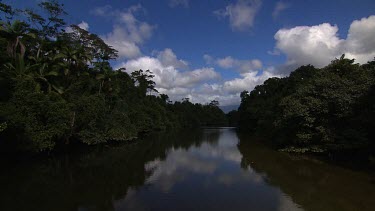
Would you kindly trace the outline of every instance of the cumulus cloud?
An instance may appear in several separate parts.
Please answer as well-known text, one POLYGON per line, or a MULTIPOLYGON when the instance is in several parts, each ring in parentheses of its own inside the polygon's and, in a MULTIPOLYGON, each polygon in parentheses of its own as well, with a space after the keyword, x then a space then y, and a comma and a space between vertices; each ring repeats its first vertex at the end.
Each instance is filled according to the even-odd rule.
POLYGON ((262 67, 263 66, 261 61, 257 59, 247 60, 242 60, 236 59, 230 56, 229 56, 222 58, 215 58, 209 55, 205 54, 203 57, 207 64, 214 64, 224 69, 233 69, 241 73, 259 71, 262 67))
MULTIPOLYGON (((332 25, 328 23, 312 26, 299 26, 288 29, 281 29, 276 33, 274 37, 276 40, 276 49, 287 55, 287 61, 286 66, 294 68, 301 65, 310 64, 320 67, 327 65, 334 58, 340 57, 343 54, 350 58, 355 58, 357 62, 362 63, 372 60, 375 56, 375 16, 370 16, 370 17, 353 21, 351 25, 346 39, 340 39, 337 33, 339 29, 337 25, 332 25)), ((289 68, 289 72, 294 69, 289 68)))
POLYGON ((190 100, 191 101, 195 103, 207 103, 213 100, 215 100, 219 101, 220 105, 224 106, 227 105, 235 105, 239 104, 239 93, 229 93, 223 90, 223 86, 222 83, 216 83, 210 84, 206 83, 206 84, 201 85, 190 90, 190 92, 187 96, 190 100))
MULTIPOLYGON (((181 67, 187 65, 187 62, 178 58, 171 49, 167 49, 154 53, 156 57, 145 56, 123 62, 116 67, 118 68, 125 67, 128 73, 141 69, 146 70, 148 69, 152 71, 155 76, 153 79, 156 84, 156 88, 160 93, 168 95, 172 101, 179 101, 184 98, 189 98, 190 101, 194 103, 208 103, 213 100, 218 100, 221 105, 235 105, 240 103, 240 92, 244 90, 251 90, 257 85, 262 84, 267 78, 279 76, 268 71, 258 72, 259 71, 251 72, 246 71, 240 74, 240 77, 233 79, 234 80, 223 81, 219 73, 212 67, 206 67, 190 70, 182 70, 181 67)), ((253 60, 252 66, 261 67, 261 63, 255 62, 253 60)), ((234 59, 233 66, 238 65, 238 60, 234 59)))
POLYGON ((183 72, 179 74, 175 81, 175 84, 181 86, 186 87, 190 87, 203 81, 206 81, 220 78, 220 74, 216 72, 213 68, 203 68, 199 69, 195 69, 197 70, 183 72))
POLYGON ((261 61, 257 59, 249 60, 241 60, 235 59, 229 56, 228 57, 222 58, 217 59, 217 64, 221 67, 225 69, 235 68, 237 70, 242 73, 249 72, 253 72, 259 70, 261 67, 262 69, 262 63, 261 61))
POLYGON ((146 70, 148 69, 152 71, 155 76, 153 79, 156 84, 156 88, 162 88, 162 90, 167 90, 181 88, 185 88, 192 87, 200 83, 207 81, 214 80, 220 78, 220 74, 216 72, 213 68, 203 68, 197 69, 190 71, 181 71, 172 65, 167 65, 157 58, 145 56, 139 58, 127 61, 120 64, 119 67, 125 67, 129 73, 141 69, 146 70))
POLYGON ((261 84, 269 78, 274 77, 282 77, 282 75, 275 74, 271 72, 256 73, 252 73, 242 74, 240 77, 220 83, 205 83, 190 89, 177 90, 175 89, 165 90, 165 93, 172 96, 177 100, 187 97, 193 102, 204 103, 209 102, 213 100, 218 100, 222 106, 229 105, 238 105, 240 102, 240 92, 246 90, 250 91, 254 89, 254 87, 261 84))
MULTIPOLYGON (((270 77, 270 73, 259 72, 262 68, 262 62, 256 59, 250 60, 242 60, 233 58, 229 56, 222 58, 215 58, 208 55, 204 55, 204 59, 209 66, 215 65, 225 69, 234 69, 240 73, 240 77, 227 81, 223 81, 219 73, 212 67, 205 67, 190 69, 188 61, 178 58, 172 49, 167 48, 161 51, 155 51, 149 56, 143 56, 140 48, 146 40, 150 39, 156 26, 147 23, 138 19, 138 14, 144 12, 144 8, 139 4, 123 10, 114 9, 110 6, 106 6, 93 10, 92 13, 96 15, 105 17, 113 20, 113 31, 101 36, 106 43, 112 46, 119 51, 119 56, 122 61, 116 68, 125 67, 128 73, 140 69, 147 70, 151 70, 155 76, 153 79, 156 84, 156 88, 160 93, 167 94, 173 101, 188 98, 195 103, 207 103, 213 100, 219 100, 221 105, 232 105, 239 104, 240 100, 239 95, 242 90, 252 90, 256 85, 260 84, 268 77, 270 77)), ((254 17, 260 6, 261 2, 257 0, 252 1, 240 0, 235 3, 228 5, 222 12, 217 11, 217 14, 223 17, 228 17, 233 29, 238 30, 248 29, 253 25, 254 17)), ((184 6, 186 3, 179 3, 174 6, 184 6)), ((82 27, 88 28, 88 24, 82 23, 82 27)))
POLYGON ((87 22, 83 21, 79 24, 78 23, 78 27, 80 27, 80 28, 85 30, 88 31, 89 29, 89 24, 87 22))
POLYGON ((338 28, 335 24, 334 26, 327 23, 325 23, 315 26, 300 26, 289 29, 282 29, 277 32, 274 36, 276 40, 276 48, 285 53, 288 57, 288 63, 292 64, 293 63, 306 64, 311 63, 318 66, 324 66, 331 60, 333 56, 337 54, 342 42, 337 35, 338 28))
POLYGON ((174 82, 174 78, 176 78, 178 71, 172 66, 163 66, 161 62, 156 58, 152 57, 144 56, 139 58, 127 61, 120 64, 119 67, 125 67, 127 72, 130 73, 137 70, 141 69, 146 70, 151 70, 155 76, 153 79, 158 87, 165 88, 172 88, 175 86, 174 82))
POLYGON ((109 45, 118 50, 118 54, 120 58, 135 58, 141 55, 140 45, 141 45, 152 36, 153 31, 155 26, 150 24, 146 22, 141 21, 136 18, 136 14, 144 10, 144 8, 139 4, 130 7, 124 10, 117 10, 108 5, 100 8, 96 8, 93 13, 100 16, 109 17, 114 20, 113 30, 109 33, 102 36, 103 40, 109 45))
POLYGON ((373 59, 375 56, 375 15, 365 18, 360 19, 362 20, 354 20, 350 26, 348 34, 347 39, 344 45, 345 50, 348 56, 356 58, 358 62, 363 63, 373 59))
POLYGON ((246 90, 250 91, 254 89, 256 85, 259 85, 269 78, 274 77, 282 77, 282 75, 280 75, 273 73, 269 71, 264 71, 261 73, 257 72, 253 72, 241 74, 242 78, 236 78, 232 80, 226 81, 223 86, 223 89, 229 93, 238 93, 243 91, 246 90))
POLYGON ((153 53, 156 54, 158 59, 159 59, 164 66, 172 66, 176 68, 187 69, 188 67, 188 62, 181 59, 177 59, 177 57, 174 52, 170 48, 166 48, 166 49, 162 51, 157 51, 153 53))
POLYGON ((280 1, 279 0, 276 4, 272 14, 273 18, 275 19, 279 16, 281 12, 289 8, 290 6, 290 4, 280 1))
POLYGON ((232 57, 228 56, 229 57, 222 58, 217 60, 217 63, 220 67, 228 69, 229 68, 233 68, 234 66, 235 61, 232 57))
POLYGON ((189 6, 189 0, 169 0, 169 1, 168 5, 173 8, 175 7, 179 7, 180 6, 186 8, 190 7, 189 6))
POLYGON ((261 5, 261 1, 259 0, 239 0, 235 3, 230 4, 224 9, 214 11, 214 14, 222 18, 229 18, 229 21, 232 28, 234 30, 242 31, 250 29, 253 25, 254 23, 255 17, 261 5))

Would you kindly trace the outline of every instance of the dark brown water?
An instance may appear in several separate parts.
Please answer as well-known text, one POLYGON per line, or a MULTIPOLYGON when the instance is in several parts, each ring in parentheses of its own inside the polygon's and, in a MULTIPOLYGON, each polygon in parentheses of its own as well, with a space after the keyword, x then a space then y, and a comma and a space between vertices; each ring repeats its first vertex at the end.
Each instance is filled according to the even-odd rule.
POLYGON ((155 135, 145 140, 119 147, 104 147, 92 149, 88 152, 18 163, 1 162, 0 183, 0 210, 36 210, 40 211, 69 210, 85 211, 92 210, 290 210, 375 210, 375 177, 367 173, 354 171, 315 160, 298 157, 274 151, 260 144, 255 140, 239 138, 233 129, 206 129, 202 131, 190 131, 186 133, 164 134, 155 135))

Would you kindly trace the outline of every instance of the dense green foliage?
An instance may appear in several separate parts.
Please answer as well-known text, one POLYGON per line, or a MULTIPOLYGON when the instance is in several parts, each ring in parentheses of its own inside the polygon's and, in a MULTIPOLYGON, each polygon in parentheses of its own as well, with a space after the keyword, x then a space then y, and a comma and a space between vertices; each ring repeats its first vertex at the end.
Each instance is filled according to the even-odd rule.
POLYGON ((238 127, 238 125, 240 117, 240 113, 236 110, 234 110, 230 111, 230 112, 226 114, 228 122, 228 126, 233 127, 238 127))
POLYGON ((307 152, 327 152, 361 150, 373 152, 375 148, 374 141, 375 103, 375 60, 363 65, 355 64, 354 60, 346 59, 343 55, 340 59, 336 59, 324 68, 319 69, 310 65, 301 67, 292 72, 289 77, 281 78, 270 78, 250 92, 245 91, 241 93, 241 98, 239 126, 242 131, 263 133, 268 135, 273 144, 286 151, 307 152))
POLYGON ((105 43, 100 37, 74 25, 67 30, 65 22, 62 17, 66 14, 62 5, 54 1, 49 1, 38 4, 44 14, 37 14, 30 10, 15 10, 11 6, 0 3, 1 16, 0 33, 0 144, 6 144, 22 150, 43 151, 53 150, 58 146, 76 142, 90 145, 112 141, 121 141, 133 139, 140 134, 155 130, 163 130, 172 128, 205 126, 209 125, 226 124, 225 114, 218 108, 218 101, 213 101, 208 105, 194 104, 187 99, 182 102, 170 102, 167 95, 159 95, 152 80, 153 76, 151 71, 145 70, 133 71, 130 75, 122 69, 113 70, 109 62, 117 57, 117 51, 105 43))

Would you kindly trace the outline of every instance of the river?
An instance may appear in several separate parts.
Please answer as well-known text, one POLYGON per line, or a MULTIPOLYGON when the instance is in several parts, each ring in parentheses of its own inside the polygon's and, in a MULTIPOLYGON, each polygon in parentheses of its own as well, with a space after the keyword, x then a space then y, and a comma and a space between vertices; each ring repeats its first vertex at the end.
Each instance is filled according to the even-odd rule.
POLYGON ((137 142, 114 147, 94 147, 82 152, 12 163, 2 160, 0 176, 0 211, 14 210, 63 211, 132 210, 278 210, 375 210, 375 179, 373 174, 348 169, 314 159, 291 155, 273 150, 250 138, 240 138, 234 129, 226 128, 219 128, 166 134, 156 134, 137 142))

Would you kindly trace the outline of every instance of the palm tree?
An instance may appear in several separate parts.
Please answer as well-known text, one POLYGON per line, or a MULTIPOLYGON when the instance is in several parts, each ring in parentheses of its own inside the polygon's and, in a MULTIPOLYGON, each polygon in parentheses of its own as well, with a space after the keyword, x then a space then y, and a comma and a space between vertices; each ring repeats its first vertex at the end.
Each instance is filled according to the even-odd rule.
POLYGON ((25 54, 26 48, 22 41, 23 38, 28 36, 31 37, 35 37, 35 35, 31 33, 27 33, 28 31, 28 26, 29 25, 24 22, 17 20, 16 20, 12 23, 4 23, 0 25, 0 37, 4 38, 7 42, 7 52, 10 57, 15 58, 17 57, 17 53, 19 53, 22 58, 25 54))
POLYGON ((37 83, 37 90, 40 91, 42 87, 46 87, 48 93, 52 91, 52 89, 58 93, 63 95, 63 88, 56 85, 58 84, 52 84, 51 77, 55 76, 53 77, 59 76, 59 72, 54 68, 50 65, 54 63, 53 62, 54 58, 51 57, 43 58, 40 53, 40 48, 35 56, 29 56, 29 60, 33 62, 34 64, 30 66, 31 71, 32 70, 31 74, 33 78, 37 83))
POLYGON ((30 65, 26 64, 24 58, 26 50, 25 44, 22 42, 26 38, 32 38, 36 36, 33 34, 28 32, 28 24, 18 20, 16 20, 12 23, 9 22, 0 24, 0 38, 3 38, 7 43, 7 47, 6 51, 11 58, 13 58, 13 62, 9 62, 4 65, 5 70, 9 70, 5 73, 11 78, 16 79, 28 77, 30 69, 30 65))
MULTIPOLYGON (((99 73, 97 73, 96 78, 96 79, 100 81, 99 88, 99 93, 100 95, 105 84, 107 84, 108 89, 106 90, 108 91, 112 91, 112 88, 110 82, 112 81, 112 77, 116 77, 115 76, 118 72, 112 70, 112 69, 109 64, 101 64, 100 67, 99 73)), ((107 62, 103 62, 101 63, 105 63, 107 62)))
POLYGON ((155 89, 155 83, 152 79, 154 76, 150 70, 142 71, 144 70, 139 70, 131 73, 131 76, 134 82, 135 83, 137 84, 141 92, 141 94, 145 96, 147 93, 148 92, 149 92, 151 96, 151 93, 153 91, 157 93, 159 92, 155 89))

